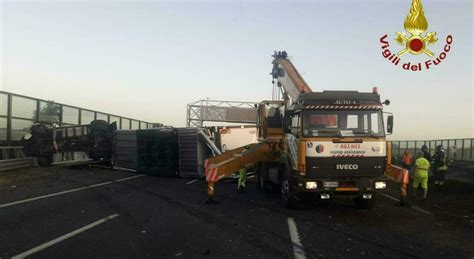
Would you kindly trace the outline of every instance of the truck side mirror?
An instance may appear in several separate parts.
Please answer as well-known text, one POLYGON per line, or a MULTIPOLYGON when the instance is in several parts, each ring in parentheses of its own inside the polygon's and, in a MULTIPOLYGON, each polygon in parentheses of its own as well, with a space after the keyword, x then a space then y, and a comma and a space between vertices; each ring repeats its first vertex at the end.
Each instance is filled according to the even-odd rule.
POLYGON ((387 133, 392 134, 393 130, 393 115, 389 115, 387 118, 387 133))

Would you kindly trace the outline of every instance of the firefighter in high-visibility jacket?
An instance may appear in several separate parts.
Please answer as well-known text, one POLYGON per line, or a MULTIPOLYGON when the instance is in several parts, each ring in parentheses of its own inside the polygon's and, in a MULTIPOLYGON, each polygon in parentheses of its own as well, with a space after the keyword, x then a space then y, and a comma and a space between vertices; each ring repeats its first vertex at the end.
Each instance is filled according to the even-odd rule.
POLYGON ((434 156, 433 157, 433 170, 435 181, 434 180, 435 186, 435 188, 438 189, 443 188, 445 184, 445 175, 448 169, 447 164, 445 151, 441 145, 436 146, 436 152, 434 156))
POLYGON ((424 158, 422 153, 421 152, 417 154, 417 158, 415 162, 415 172, 413 186, 414 193, 413 194, 414 198, 416 198, 418 188, 421 184, 421 188, 423 189, 423 200, 425 200, 427 196, 428 190, 428 174, 430 166, 430 162, 425 158, 424 158))

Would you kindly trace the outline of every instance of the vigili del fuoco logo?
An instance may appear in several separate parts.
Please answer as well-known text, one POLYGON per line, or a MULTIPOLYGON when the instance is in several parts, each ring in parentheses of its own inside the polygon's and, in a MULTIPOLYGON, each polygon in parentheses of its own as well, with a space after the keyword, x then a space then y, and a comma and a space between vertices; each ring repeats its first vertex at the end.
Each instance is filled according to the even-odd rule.
POLYGON ((426 32, 428 28, 428 22, 425 16, 421 0, 413 0, 408 14, 404 23, 404 27, 408 35, 404 32, 397 32, 394 39, 395 42, 403 47, 396 53, 391 51, 387 33, 380 38, 383 57, 394 65, 405 70, 416 71, 428 70, 435 66, 440 65, 446 58, 450 50, 453 39, 452 35, 448 35, 445 39, 444 48, 438 53, 433 52, 429 47, 438 42, 437 33, 435 32, 426 32), (408 57, 408 54, 415 55, 423 55, 429 58, 425 62, 410 61, 409 58, 405 61, 402 61, 402 57, 408 57))

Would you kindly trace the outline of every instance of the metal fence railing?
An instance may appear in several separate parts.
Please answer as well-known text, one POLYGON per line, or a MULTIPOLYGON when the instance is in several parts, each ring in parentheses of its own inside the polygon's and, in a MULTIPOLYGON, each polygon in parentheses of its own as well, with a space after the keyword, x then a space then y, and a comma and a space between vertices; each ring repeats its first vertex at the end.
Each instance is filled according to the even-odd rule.
POLYGON ((467 138, 463 139, 455 139, 433 140, 405 141, 391 141, 392 147, 392 154, 395 159, 400 159, 406 149, 411 152, 416 157, 417 152, 421 151, 421 148, 424 144, 428 147, 431 154, 435 153, 436 146, 442 145, 446 152, 448 160, 454 162, 474 162, 474 138, 467 138))
POLYGON ((8 92, 0 91, 0 145, 16 145, 23 135, 29 132, 31 125, 35 122, 40 122, 55 123, 60 126, 83 125, 88 124, 92 121, 97 119, 104 120, 110 123, 117 122, 118 129, 146 129, 154 127, 152 123, 116 115, 101 112, 92 110, 35 98, 16 94, 8 92))

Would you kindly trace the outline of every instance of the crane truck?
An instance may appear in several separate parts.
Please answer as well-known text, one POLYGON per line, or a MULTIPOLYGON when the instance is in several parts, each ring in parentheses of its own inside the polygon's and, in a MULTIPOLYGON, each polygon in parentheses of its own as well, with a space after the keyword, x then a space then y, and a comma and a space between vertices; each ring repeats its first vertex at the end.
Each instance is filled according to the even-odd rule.
POLYGON ((386 140, 385 136, 392 133, 393 125, 393 114, 383 115, 383 105, 389 105, 389 100, 381 102, 378 88, 374 87, 372 92, 344 91, 331 91, 313 92, 289 59, 285 51, 278 51, 273 56, 273 66, 271 74, 278 88, 282 92, 283 100, 262 101, 258 106, 257 113, 258 143, 228 151, 218 156, 209 158, 206 162, 206 178, 208 185, 208 201, 213 201, 215 183, 222 178, 230 175, 243 167, 254 166, 257 188, 264 191, 280 189, 283 204, 290 208, 299 207, 306 200, 331 199, 341 197, 352 198, 358 207, 373 208, 377 193, 386 189, 387 183, 384 174, 390 163, 390 147, 386 140))

